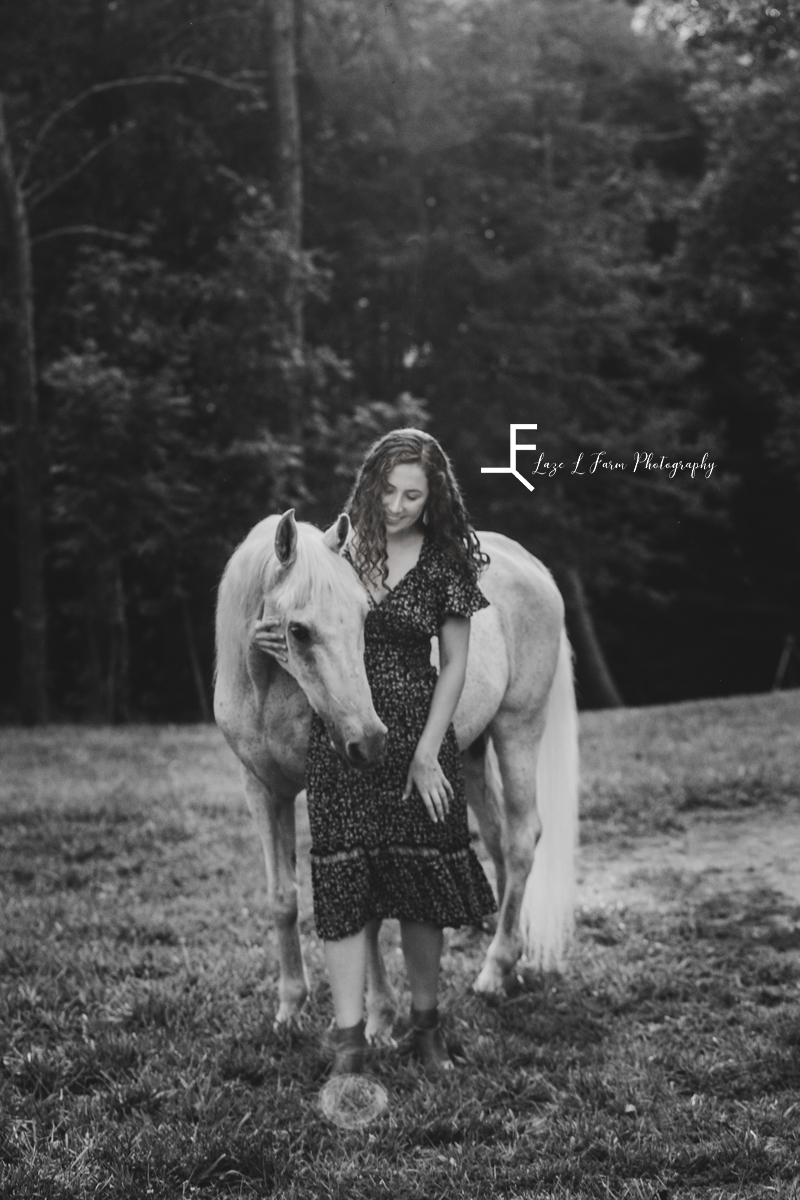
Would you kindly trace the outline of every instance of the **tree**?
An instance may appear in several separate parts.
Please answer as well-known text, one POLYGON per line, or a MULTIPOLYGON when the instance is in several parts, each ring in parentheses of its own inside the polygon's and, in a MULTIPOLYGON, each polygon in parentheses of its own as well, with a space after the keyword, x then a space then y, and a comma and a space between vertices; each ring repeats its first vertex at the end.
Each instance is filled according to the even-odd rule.
POLYGON ((288 376, 293 414, 293 429, 296 439, 300 438, 305 417, 304 378, 304 291, 300 266, 303 232, 303 193, 301 127, 298 92, 298 76, 296 35, 299 18, 293 0, 273 0, 271 5, 272 23, 272 65, 276 106, 275 190, 279 222, 298 267, 286 277, 284 300, 291 340, 291 366, 288 376))
POLYGON ((179 630, 201 713, 210 680, 199 665, 191 600, 198 591, 210 595, 230 551, 257 514, 298 501, 293 482, 300 474, 290 443, 270 430, 267 412, 280 424, 286 366, 285 312, 276 297, 287 274, 297 268, 280 232, 274 229, 268 205, 256 203, 252 211, 242 214, 236 233, 220 245, 215 270, 207 275, 171 270, 157 258, 117 251, 86 251, 68 298, 73 345, 48 367, 44 377, 53 401, 49 432, 51 448, 51 542, 61 598, 60 627, 78 653, 72 674, 82 679, 92 716, 110 720, 128 720, 137 688, 130 647, 134 625, 170 618, 179 630))
POLYGON ((748 0, 732 8, 712 0, 701 0, 692 6, 651 4, 650 21, 678 29, 692 74, 689 98, 706 131, 708 172, 682 216, 680 243, 666 279, 680 315, 679 340, 697 356, 696 384, 702 392, 706 417, 717 422, 724 457, 739 483, 729 506, 736 554, 709 580, 707 563, 698 563, 698 576, 709 594, 720 588, 723 569, 731 585, 726 624, 736 619, 737 656, 759 660, 761 686, 768 686, 786 636, 798 632, 797 615, 800 604, 800 536, 796 522, 786 517, 800 508, 800 358, 796 328, 800 302, 800 134, 800 84, 796 65, 800 50, 800 6, 793 0, 776 6, 748 0))
MULTIPOLYGON (((164 84, 183 86, 192 75, 222 87, 252 95, 259 89, 249 82, 232 79, 180 65, 180 73, 160 74, 152 71, 145 76, 96 81, 67 100, 60 100, 42 120, 39 129, 27 138, 26 152, 20 169, 15 171, 2 94, 0 98, 0 192, 5 202, 15 346, 14 385, 16 429, 15 444, 16 505, 21 641, 20 670, 23 720, 33 723, 46 720, 48 675, 44 589, 44 559, 41 481, 45 467, 38 409, 34 286, 31 244, 69 235, 109 237, 122 243, 131 240, 127 233, 84 221, 45 230, 32 239, 29 226, 29 209, 46 201, 82 174, 106 150, 135 126, 135 120, 112 127, 107 136, 95 136, 67 167, 60 164, 53 177, 27 181, 34 159, 55 128, 94 99, 116 91, 164 84)), ((99 41, 105 24, 102 19, 93 24, 93 37, 99 41)))
MULTIPOLYGON (((122 88, 167 84, 182 85, 187 81, 183 75, 154 75, 95 83, 50 113, 32 141, 20 173, 15 172, 3 101, 0 93, 0 189, 5 201, 9 235, 16 350, 15 388, 16 432, 17 525, 21 642, 20 670, 23 719, 32 725, 48 719, 48 678, 41 481, 44 465, 39 418, 34 287, 28 207, 49 198, 82 172, 118 135, 94 145, 59 177, 31 189, 23 186, 35 155, 45 138, 62 119, 92 96, 122 88)), ((83 224, 48 231, 38 239, 77 233, 127 240, 125 233, 83 224)), ((224 86, 239 86, 233 81, 213 79, 224 86)), ((114 594, 121 598, 121 587, 114 594)), ((122 612, 120 599, 116 607, 122 612)))
POLYGON ((48 717, 46 630, 47 623, 44 592, 43 527, 41 492, 41 441, 37 387, 37 365, 34 323, 34 295, 30 236, 24 195, 15 171, 5 116, 3 97, 0 92, 0 192, 3 196, 10 247, 11 292, 13 296, 15 360, 13 373, 16 423, 15 442, 16 507, 21 645, 21 690, 23 719, 30 724, 43 723, 48 717))

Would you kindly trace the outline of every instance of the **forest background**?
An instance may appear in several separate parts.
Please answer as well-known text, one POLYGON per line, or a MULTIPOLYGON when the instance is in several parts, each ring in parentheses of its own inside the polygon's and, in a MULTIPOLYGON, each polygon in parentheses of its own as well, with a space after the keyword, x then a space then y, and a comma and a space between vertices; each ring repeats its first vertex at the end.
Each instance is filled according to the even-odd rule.
MULTIPOLYGON (((209 716, 215 588, 230 551, 260 516, 294 505, 302 518, 326 525, 340 512, 362 450, 378 434, 399 424, 423 425, 441 439, 456 465, 475 524, 514 536, 552 568, 566 596, 583 706, 607 703, 614 689, 631 705, 768 689, 797 622, 800 599, 800 3, 700 0, 632 6, 617 0, 298 0, 93 0, 0 2, 0 208, 0 719, 185 720, 209 716), (287 142, 278 9, 291 12, 299 117, 294 226, 286 220, 287 142), (535 479, 532 494, 511 476, 480 474, 480 467, 507 465, 510 423, 535 422, 538 451, 566 468, 535 479), (42 686, 22 686, 26 581, 40 511, 44 594, 30 626, 42 686), (637 451, 716 463, 710 478, 631 469, 637 451), (26 227, 32 267, 27 360, 21 321, 19 231, 26 227), (628 463, 628 469, 569 474, 580 451, 628 463), (615 683, 598 670, 598 644, 615 683)), ((522 452, 519 466, 530 473, 538 455, 522 452)))

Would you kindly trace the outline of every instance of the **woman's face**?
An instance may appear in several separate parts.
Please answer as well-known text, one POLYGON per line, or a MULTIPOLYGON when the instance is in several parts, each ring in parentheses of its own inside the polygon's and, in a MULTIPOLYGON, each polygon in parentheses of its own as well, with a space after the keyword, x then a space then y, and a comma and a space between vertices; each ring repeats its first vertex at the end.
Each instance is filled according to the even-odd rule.
POLYGON ((384 516, 387 533, 394 534, 405 531, 415 525, 421 518, 429 493, 428 481, 424 470, 419 463, 398 463, 387 476, 387 485, 382 497, 384 516))

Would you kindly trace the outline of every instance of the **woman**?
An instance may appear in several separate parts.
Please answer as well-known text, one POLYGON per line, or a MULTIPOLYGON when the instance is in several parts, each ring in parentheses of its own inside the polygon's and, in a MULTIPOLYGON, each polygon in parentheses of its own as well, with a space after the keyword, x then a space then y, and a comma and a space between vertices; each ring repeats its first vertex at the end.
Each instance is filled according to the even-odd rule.
MULTIPOLYGON (((363 773, 350 770, 334 753, 322 721, 314 714, 308 752, 306 781, 312 841, 312 879, 317 932, 323 940, 337 1027, 333 1074, 362 1071, 366 1049, 363 1015, 367 941, 383 918, 398 918, 412 998, 412 1046, 427 1069, 452 1069, 438 1019, 437 997, 444 928, 477 923, 496 907, 491 889, 470 844, 459 752, 451 722, 464 684, 471 614, 489 604, 476 585, 479 572, 488 562, 471 527, 451 465, 435 438, 421 431, 406 429, 389 432, 369 449, 346 507, 355 533, 346 552, 371 598, 365 625, 365 665, 375 708, 388 730, 385 758, 379 766, 363 773), (430 666, 430 644, 432 635, 439 635, 441 672, 430 666)), ((286 661, 284 637, 262 625, 256 636, 260 647, 286 661)))

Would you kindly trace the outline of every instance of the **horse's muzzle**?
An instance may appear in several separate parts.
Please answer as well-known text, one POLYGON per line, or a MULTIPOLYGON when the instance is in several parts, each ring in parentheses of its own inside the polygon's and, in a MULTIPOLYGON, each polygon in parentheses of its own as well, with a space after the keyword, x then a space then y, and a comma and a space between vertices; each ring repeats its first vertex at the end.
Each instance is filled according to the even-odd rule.
POLYGON ((345 748, 346 757, 349 764, 357 769, 364 769, 379 762, 384 754, 386 739, 386 729, 382 725, 379 729, 358 739, 347 742, 345 748))

